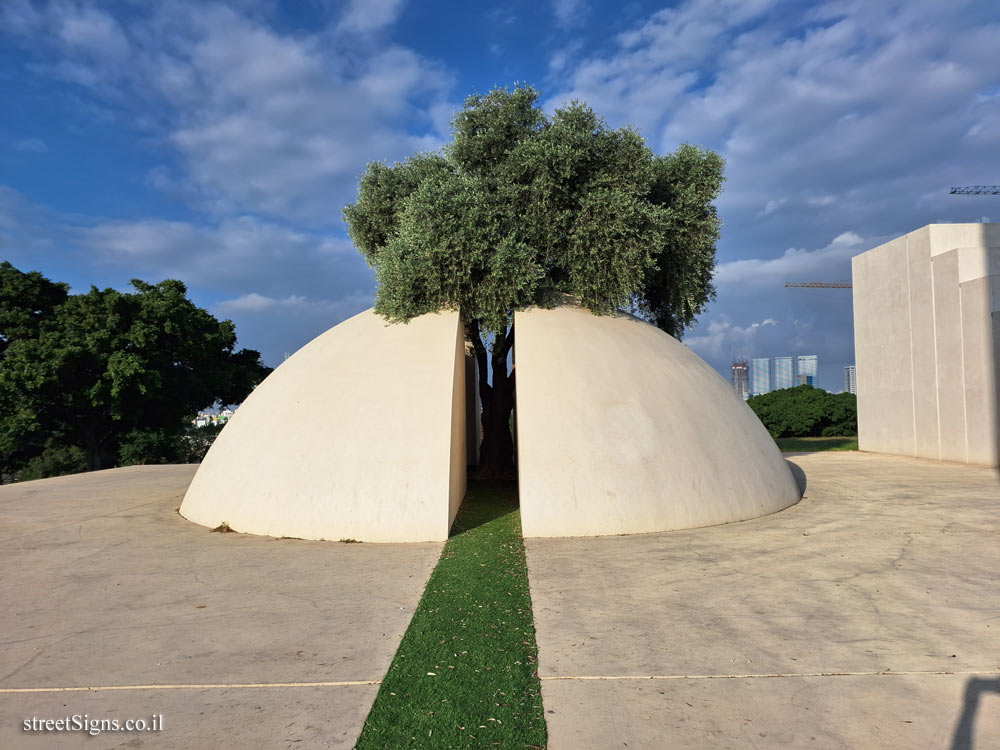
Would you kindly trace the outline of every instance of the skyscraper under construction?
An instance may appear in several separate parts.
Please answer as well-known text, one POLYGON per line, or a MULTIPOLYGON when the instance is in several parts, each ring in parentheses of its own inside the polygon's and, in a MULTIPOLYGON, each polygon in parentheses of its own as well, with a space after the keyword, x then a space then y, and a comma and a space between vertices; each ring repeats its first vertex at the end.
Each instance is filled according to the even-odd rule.
POLYGON ((748 399, 750 394, 749 383, 749 368, 746 360, 736 360, 731 365, 731 375, 733 387, 744 400, 748 399))

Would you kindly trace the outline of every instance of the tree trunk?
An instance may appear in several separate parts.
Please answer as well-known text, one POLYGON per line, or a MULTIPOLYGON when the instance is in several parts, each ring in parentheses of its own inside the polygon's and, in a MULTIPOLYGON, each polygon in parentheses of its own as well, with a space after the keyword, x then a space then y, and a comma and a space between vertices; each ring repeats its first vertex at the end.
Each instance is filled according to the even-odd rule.
POLYGON ((79 430, 83 440, 87 463, 89 471, 93 471, 113 467, 115 462, 105 444, 105 440, 99 439, 96 428, 85 428, 79 430))
POLYGON ((514 467, 514 445, 510 427, 511 416, 515 403, 515 372, 507 372, 507 357, 514 344, 514 331, 513 324, 504 337, 495 339, 489 358, 492 368, 492 384, 488 382, 486 348, 481 338, 478 323, 474 322, 468 326, 468 332, 476 352, 479 374, 483 437, 480 447, 480 463, 474 475, 482 479, 516 479, 514 467))

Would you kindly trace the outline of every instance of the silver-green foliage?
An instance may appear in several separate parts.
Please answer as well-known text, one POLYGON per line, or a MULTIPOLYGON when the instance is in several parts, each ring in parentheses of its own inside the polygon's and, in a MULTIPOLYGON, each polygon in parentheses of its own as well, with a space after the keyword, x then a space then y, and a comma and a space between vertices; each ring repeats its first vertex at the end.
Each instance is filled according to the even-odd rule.
POLYGON ((548 118, 537 104, 538 93, 529 86, 470 97, 453 122, 454 140, 439 154, 420 154, 392 166, 372 162, 361 179, 357 202, 343 209, 352 239, 378 275, 376 311, 392 321, 404 321, 427 312, 460 308, 466 320, 479 322, 483 330, 503 336, 514 312, 533 304, 547 305, 556 293, 572 294, 594 313, 606 314, 625 309, 639 314, 678 337, 715 293, 711 283, 720 224, 712 203, 721 190, 723 161, 716 153, 685 144, 668 156, 656 156, 633 128, 610 129, 587 105, 575 101, 548 118))

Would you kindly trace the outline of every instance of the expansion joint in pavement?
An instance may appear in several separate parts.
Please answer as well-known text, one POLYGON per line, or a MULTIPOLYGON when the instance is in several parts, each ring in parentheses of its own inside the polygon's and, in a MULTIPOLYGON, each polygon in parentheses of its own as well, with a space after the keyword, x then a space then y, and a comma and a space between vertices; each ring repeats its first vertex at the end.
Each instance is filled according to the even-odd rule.
POLYGON ((0 694, 11 693, 89 692, 104 691, 163 690, 194 689, 243 689, 309 687, 342 687, 376 685, 382 684, 380 680, 363 680, 357 681, 284 682, 276 683, 223 683, 201 684, 162 684, 140 685, 84 686, 57 687, 15 688, 0 688, 0 694))
POLYGON ((649 675, 588 675, 566 676, 541 676, 540 681, 627 681, 650 680, 698 680, 723 679, 793 678, 859 676, 914 676, 937 675, 1000 675, 1000 670, 885 670, 883 671, 822 672, 786 673, 707 674, 649 675))

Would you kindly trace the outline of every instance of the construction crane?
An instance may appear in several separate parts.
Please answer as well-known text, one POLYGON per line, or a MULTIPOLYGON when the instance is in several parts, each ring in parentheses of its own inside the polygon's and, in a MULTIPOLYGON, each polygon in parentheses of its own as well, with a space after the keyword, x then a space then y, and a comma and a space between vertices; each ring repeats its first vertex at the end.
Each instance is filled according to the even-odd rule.
POLYGON ((787 288, 791 287, 806 288, 852 288, 852 283, 848 282, 786 282, 784 286, 787 288))
POLYGON ((974 195, 1000 195, 1000 186, 981 186, 952 187, 949 194, 974 195))

